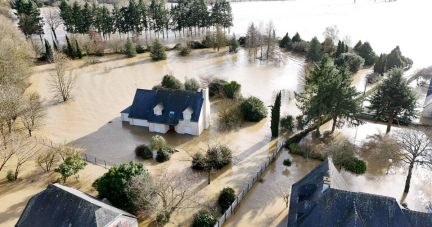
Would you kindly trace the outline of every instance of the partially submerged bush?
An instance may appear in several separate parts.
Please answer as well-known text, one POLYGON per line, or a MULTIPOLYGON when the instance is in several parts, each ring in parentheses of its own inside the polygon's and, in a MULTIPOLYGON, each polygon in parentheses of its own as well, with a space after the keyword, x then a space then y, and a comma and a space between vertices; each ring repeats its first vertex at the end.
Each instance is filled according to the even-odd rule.
POLYGON ((218 125, 220 130, 229 130, 239 126, 243 120, 243 116, 239 101, 237 101, 228 99, 224 99, 219 102, 217 106, 218 108, 218 119, 217 117, 218 125))
POLYGON ((138 145, 135 149, 135 154, 140 157, 144 159, 148 159, 153 158, 153 153, 151 149, 150 151, 150 148, 144 144, 140 145, 138 145))
POLYGON ((182 56, 186 56, 190 54, 191 52, 191 51, 190 47, 186 44, 181 44, 179 48, 180 52, 181 57, 182 56))
POLYGON ((163 77, 161 84, 162 87, 172 89, 177 89, 184 90, 184 85, 175 77, 172 74, 168 74, 163 77))
POLYGON ((9 181, 13 181, 15 178, 14 174, 12 170, 8 170, 7 172, 6 179, 9 181))
POLYGON ((230 163, 232 159, 232 151, 229 147, 222 145, 218 145, 220 146, 215 146, 209 147, 209 148, 204 155, 200 153, 197 153, 192 156, 192 168, 197 169, 213 169, 217 170, 230 163))
POLYGON ((227 188, 223 188, 220 192, 219 199, 218 198, 219 204, 223 207, 221 208, 225 208, 225 209, 231 206, 231 205, 235 200, 235 190, 229 187, 225 187, 227 188))
POLYGON ((195 78, 191 78, 189 79, 186 77, 184 85, 186 91, 187 90, 194 91, 198 91, 198 90, 200 87, 200 83, 195 78))
POLYGON ((217 220, 209 211, 205 210, 200 210, 199 212, 193 215, 193 220, 192 227, 213 227, 217 222, 217 220))
POLYGON ((189 45, 192 49, 202 49, 207 48, 206 45, 205 45, 198 41, 191 41, 190 40, 189 45))
POLYGON ((339 55, 339 57, 334 60, 335 65, 342 66, 347 66, 349 70, 351 73, 355 73, 357 72, 363 67, 364 63, 364 59, 358 55, 353 53, 343 53, 339 55))
POLYGON ((308 49, 308 45, 309 46, 307 42, 305 41, 301 41, 299 42, 290 43, 286 46, 288 46, 287 50, 291 50, 298 53, 306 53, 308 49))
POLYGON ((367 75, 366 78, 367 84, 374 84, 378 82, 382 79, 381 75, 378 73, 371 73, 367 75))
POLYGON ((291 131, 293 129, 294 125, 294 119, 292 115, 287 115, 283 117, 282 117, 280 121, 280 127, 283 129, 281 130, 287 131, 291 131))
POLYGON ((156 161, 160 162, 164 162, 169 160, 171 156, 171 152, 170 154, 169 151, 165 149, 161 149, 157 151, 156 160, 156 161))
POLYGON ((227 82, 227 81, 220 79, 217 78, 215 79, 209 83, 208 88, 209 86, 209 96, 211 97, 216 96, 221 94, 223 87, 227 82))
POLYGON ((243 112, 245 120, 253 122, 257 122, 261 120, 266 117, 268 112, 267 109, 262 101, 256 97, 252 96, 243 100, 241 103, 241 108, 243 112))
POLYGON ((288 167, 292 165, 292 163, 290 159, 288 158, 289 159, 284 159, 283 164, 284 165, 288 167))
POLYGON ((201 153, 199 152, 192 155, 192 168, 194 169, 201 170, 205 168, 205 156, 201 153))
POLYGON ((149 148, 152 150, 159 150, 167 146, 167 144, 165 140, 162 136, 158 135, 156 135, 151 138, 149 148))
POLYGON ((152 59, 156 61, 161 60, 165 60, 166 58, 166 52, 165 54, 166 49, 163 45, 159 40, 160 39, 155 39, 155 40, 150 48, 150 49, 151 54, 150 55, 152 59))
POLYGON ((240 84, 235 81, 228 82, 226 82, 223 87, 222 90, 225 96, 226 97, 230 99, 237 99, 241 97, 241 84, 240 84))
POLYGON ((128 36, 125 46, 125 53, 127 56, 128 57, 135 57, 137 54, 136 48, 135 46, 129 37, 128 36))
POLYGON ((290 153, 295 154, 299 154, 299 149, 297 145, 298 144, 293 143, 289 145, 288 148, 290 152, 290 153))
POLYGON ((347 163, 344 166, 345 169, 353 172, 361 174, 361 173, 365 173, 367 168, 366 163, 366 162, 357 158, 354 158, 347 163))
POLYGON ((143 46, 139 44, 137 45, 136 46, 136 52, 139 53, 145 53, 145 49, 144 46, 143 46))

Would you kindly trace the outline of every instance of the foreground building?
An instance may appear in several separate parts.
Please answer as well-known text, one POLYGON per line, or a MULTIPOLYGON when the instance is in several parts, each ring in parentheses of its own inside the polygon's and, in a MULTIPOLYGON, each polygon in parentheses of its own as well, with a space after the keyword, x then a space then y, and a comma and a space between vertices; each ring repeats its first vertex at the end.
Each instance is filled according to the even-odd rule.
POLYGON ((31 197, 17 223, 15 227, 104 227, 138 227, 137 217, 111 206, 107 201, 102 201, 94 197, 75 189, 58 184, 49 184, 47 188, 39 193, 31 197))
POLYGON ((315 227, 317 226, 328 227, 425 227, 432 226, 432 210, 427 213, 419 212, 401 208, 395 198, 364 193, 348 191, 350 188, 334 166, 330 158, 318 166, 298 182, 292 185, 288 218, 288 227, 315 227))
POLYGON ((170 130, 182 134, 200 135, 204 129, 208 128, 210 124, 210 105, 208 89, 202 89, 201 92, 160 88, 156 90, 151 90, 137 89, 132 105, 121 112, 122 121, 126 121, 133 125, 148 127, 150 132, 154 132, 165 133, 170 130))

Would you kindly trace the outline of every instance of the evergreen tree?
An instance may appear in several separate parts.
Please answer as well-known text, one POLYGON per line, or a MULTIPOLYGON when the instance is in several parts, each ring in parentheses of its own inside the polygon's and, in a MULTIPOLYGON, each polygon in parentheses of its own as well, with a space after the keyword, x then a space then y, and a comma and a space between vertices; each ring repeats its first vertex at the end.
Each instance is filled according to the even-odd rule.
POLYGON ((355 73, 357 72, 363 67, 364 63, 364 59, 356 54, 352 53, 342 53, 339 57, 334 60, 335 65, 348 68, 351 73, 355 73))
POLYGON ((82 50, 79 45, 78 40, 74 40, 76 41, 76 56, 80 59, 82 59, 83 55, 82 54, 82 50))
POLYGON ((271 108, 271 127, 272 137, 278 137, 279 133, 279 125, 280 117, 281 99, 281 92, 277 93, 274 105, 271 108))
POLYGON ((353 49, 354 49, 356 52, 358 48, 362 45, 362 41, 360 39, 356 45, 355 45, 353 49))
POLYGON ((348 51, 345 51, 345 45, 343 41, 339 41, 338 44, 337 49, 335 55, 336 58, 340 56, 343 52, 344 53, 348 51))
POLYGON ((54 50, 57 51, 59 51, 57 44, 54 40, 53 42, 54 50))
POLYGON ((345 45, 345 51, 343 52, 348 53, 349 52, 349 48, 348 45, 345 45))
POLYGON ((318 37, 314 37, 311 41, 307 51, 306 58, 306 59, 310 61, 317 62, 321 60, 323 56, 323 54, 321 50, 320 43, 317 38, 318 37))
POLYGON ((125 54, 129 57, 135 57, 137 54, 135 46, 129 37, 128 37, 126 41, 125 48, 125 54))
POLYGON ((391 129, 392 123, 395 119, 400 119, 404 121, 409 122, 411 118, 416 116, 415 110, 417 97, 413 89, 408 85, 407 80, 403 76, 404 72, 402 68, 393 68, 389 73, 389 78, 385 79, 379 86, 376 92, 372 95, 370 109, 375 111, 375 116, 379 119, 385 119, 387 122, 387 128, 386 133, 389 133, 391 129))
POLYGON ((342 127, 346 121, 349 127, 353 126, 357 126, 362 123, 359 119, 359 115, 361 112, 360 101, 356 99, 360 94, 355 87, 351 85, 353 80, 351 75, 345 67, 341 67, 336 75, 335 80, 332 80, 334 89, 331 95, 333 101, 329 102, 332 106, 332 111, 329 112, 329 116, 333 118, 333 123, 331 132, 335 132, 334 131, 336 127, 342 127))
POLYGON ((107 35, 109 35, 114 32, 114 26, 113 19, 111 16, 109 11, 106 6, 103 6, 101 10, 101 16, 102 20, 101 27, 101 31, 104 37, 105 39, 107 35))
POLYGON ((70 58, 74 59, 75 58, 75 54, 73 48, 73 46, 71 45, 69 37, 66 35, 65 35, 67 43, 67 54, 70 58))
POLYGON ((389 70, 395 67, 404 68, 406 64, 405 63, 402 58, 402 55, 399 46, 397 46, 397 47, 393 49, 389 55, 387 57, 387 61, 386 70, 389 70))
POLYGON ((84 33, 83 30, 83 18, 81 14, 81 5, 77 2, 79 1, 75 1, 72 7, 72 14, 73 28, 73 32, 76 33, 76 32, 80 33, 84 33))
POLYGON ((83 9, 81 11, 81 23, 78 30, 79 33, 86 33, 91 29, 89 28, 93 25, 94 21, 92 10, 89 3, 87 2, 86 2, 83 9))
POLYGON ((155 39, 155 40, 150 48, 150 53, 151 51, 150 57, 151 55, 152 59, 156 61, 161 60, 165 60, 166 58, 165 48, 161 42, 160 43, 159 39, 155 39))
POLYGON ((229 52, 237 53, 239 45, 239 43, 235 36, 235 34, 231 39, 228 45, 229 45, 229 52))
POLYGON ((292 41, 292 42, 296 43, 294 42, 301 42, 302 40, 298 32, 294 35, 296 36, 293 36, 292 41))
POLYGON ((361 57, 365 59, 365 65, 371 65, 375 63, 377 57, 371 46, 369 42, 365 42, 356 49, 356 51, 361 57))
POLYGON ((70 32, 74 32, 73 28, 73 24, 72 9, 66 0, 62 0, 62 1, 59 7, 60 9, 60 15, 64 23, 63 23, 66 28, 66 31, 70 32))
POLYGON ((279 43, 279 47, 282 48, 286 48, 289 42, 291 42, 291 40, 287 32, 286 34, 279 43))
POLYGON ((304 91, 300 93, 295 93, 296 103, 297 107, 301 110, 306 122, 314 121, 317 125, 316 134, 317 138, 321 135, 319 130, 322 123, 322 117, 328 115, 332 110, 333 93, 339 84, 334 80, 338 80, 337 73, 338 73, 334 66, 330 65, 330 60, 328 56, 324 56, 319 63, 314 64, 314 67, 305 78, 305 84, 304 91))
POLYGON ((46 50, 45 55, 47 59, 48 62, 51 62, 52 60, 53 55, 51 47, 48 41, 45 38, 45 48, 46 50))
POLYGON ((36 3, 33 1, 26 2, 22 1, 18 1, 20 2, 17 7, 17 15, 19 20, 18 24, 18 28, 19 27, 26 37, 28 40, 33 34, 39 35, 44 34, 43 29, 43 19, 40 15, 40 11, 37 7, 36 3))
POLYGON ((380 54, 380 56, 377 60, 374 66, 374 72, 377 73, 381 74, 383 77, 386 70, 387 59, 387 55, 383 54, 380 54))

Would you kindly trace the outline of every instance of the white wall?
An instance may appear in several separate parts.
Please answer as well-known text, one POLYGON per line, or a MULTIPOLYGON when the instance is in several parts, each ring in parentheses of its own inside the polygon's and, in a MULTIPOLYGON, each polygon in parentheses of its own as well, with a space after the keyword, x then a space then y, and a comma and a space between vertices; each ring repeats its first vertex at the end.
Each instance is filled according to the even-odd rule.
POLYGON ((148 127, 149 125, 148 121, 147 120, 137 119, 132 119, 131 124, 132 125, 143 126, 148 127))
POLYGON ((128 117, 129 113, 121 113, 122 121, 130 121, 130 119, 128 117))
POLYGON ((169 130, 169 126, 168 125, 160 124, 153 123, 149 123, 149 131, 151 132, 155 132, 154 128, 155 124, 158 128, 159 126, 160 132, 161 133, 165 133, 169 130))
POLYGON ((432 118, 432 95, 429 95, 431 96, 426 97, 424 106, 425 106, 423 110, 422 115, 423 117, 432 118))
POLYGON ((119 226, 124 227, 138 227, 137 219, 125 216, 120 216, 119 218, 107 226, 110 227, 115 227, 119 226))

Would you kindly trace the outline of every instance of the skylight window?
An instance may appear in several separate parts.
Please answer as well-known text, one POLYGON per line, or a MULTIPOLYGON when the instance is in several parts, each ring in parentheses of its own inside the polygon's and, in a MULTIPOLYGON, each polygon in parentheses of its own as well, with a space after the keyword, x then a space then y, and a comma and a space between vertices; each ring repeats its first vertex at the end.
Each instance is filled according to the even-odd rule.
POLYGON ((146 108, 146 112, 149 112, 150 108, 150 106, 147 106, 146 108))
POLYGON ((175 112, 174 111, 170 111, 169 114, 170 117, 173 117, 175 112))

